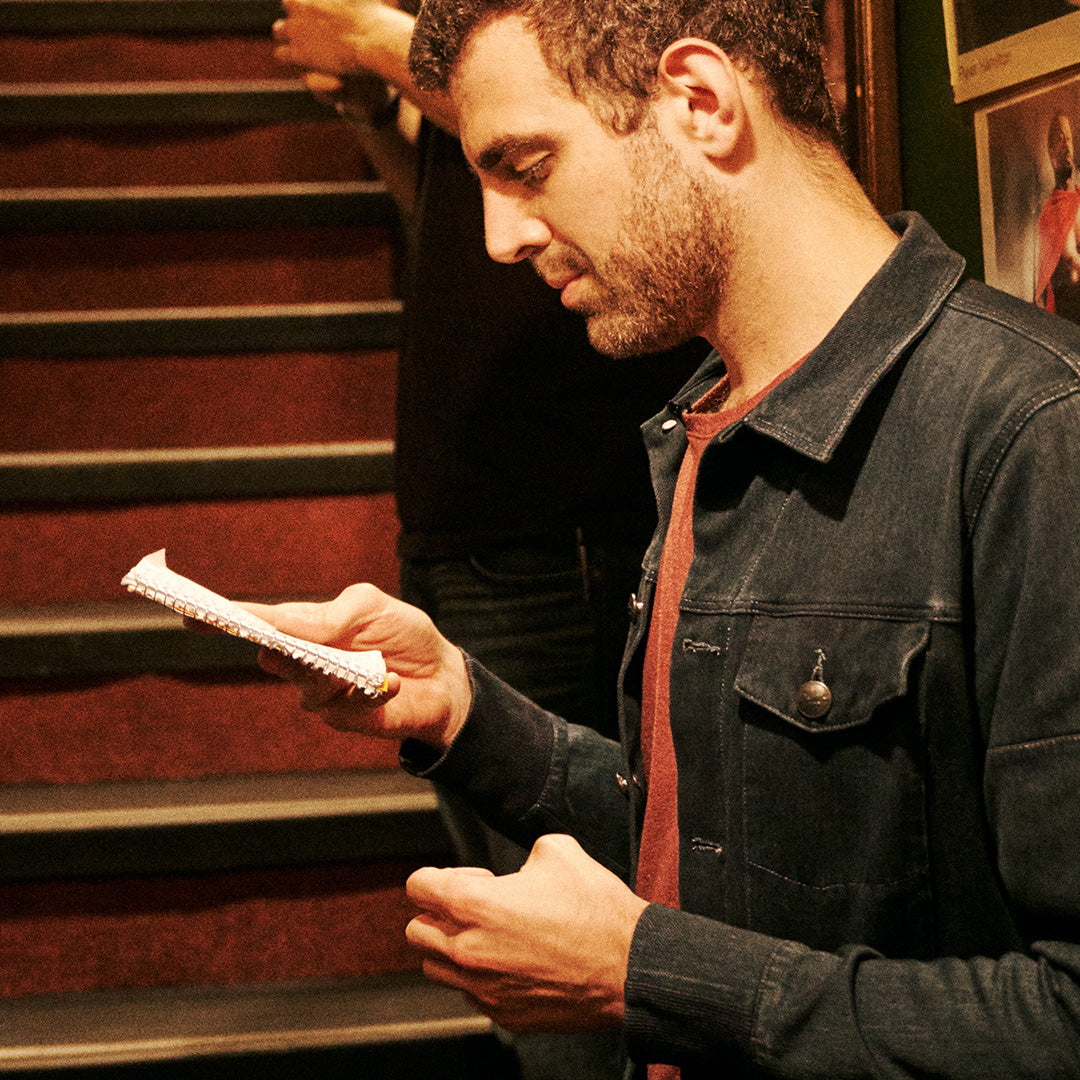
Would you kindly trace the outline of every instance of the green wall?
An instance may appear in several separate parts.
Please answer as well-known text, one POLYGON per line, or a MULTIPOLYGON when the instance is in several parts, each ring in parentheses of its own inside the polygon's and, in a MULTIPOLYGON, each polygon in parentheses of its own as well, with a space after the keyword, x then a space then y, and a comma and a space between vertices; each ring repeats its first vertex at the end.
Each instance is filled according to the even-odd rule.
POLYGON ((966 257, 970 275, 981 278, 983 271, 975 148, 970 106, 954 106, 949 80, 942 0, 896 0, 896 26, 898 69, 902 182, 906 208, 920 212, 950 245, 966 257))

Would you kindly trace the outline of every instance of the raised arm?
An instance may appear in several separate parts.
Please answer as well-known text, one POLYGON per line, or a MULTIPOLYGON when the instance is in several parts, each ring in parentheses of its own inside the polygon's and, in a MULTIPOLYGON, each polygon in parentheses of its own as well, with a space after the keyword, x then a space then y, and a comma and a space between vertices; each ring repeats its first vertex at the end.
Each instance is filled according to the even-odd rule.
POLYGON ((351 76, 374 75, 394 88, 426 117, 452 133, 457 131, 456 111, 447 96, 418 89, 409 71, 407 58, 415 17, 378 0, 283 0, 285 16, 274 24, 275 59, 300 70, 346 80, 351 76))

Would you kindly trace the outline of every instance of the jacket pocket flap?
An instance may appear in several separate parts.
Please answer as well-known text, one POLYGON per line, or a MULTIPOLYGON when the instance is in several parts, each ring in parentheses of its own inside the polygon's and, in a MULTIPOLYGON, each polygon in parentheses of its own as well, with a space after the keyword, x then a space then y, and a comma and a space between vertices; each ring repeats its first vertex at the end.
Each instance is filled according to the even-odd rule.
POLYGON ((813 616, 760 616, 756 615, 735 683, 737 693, 807 732, 839 731, 866 723, 879 706, 906 693, 911 660, 925 649, 930 629, 926 622, 902 622, 880 619, 813 616))

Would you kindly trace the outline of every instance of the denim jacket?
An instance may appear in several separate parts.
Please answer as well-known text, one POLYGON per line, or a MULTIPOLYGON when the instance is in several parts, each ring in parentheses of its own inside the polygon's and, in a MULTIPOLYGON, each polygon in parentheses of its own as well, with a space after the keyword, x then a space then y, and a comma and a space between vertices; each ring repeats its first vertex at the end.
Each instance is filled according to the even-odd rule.
MULTIPOLYGON (((626 1036, 633 1060, 679 1063, 687 1080, 698 1076, 1080 1078, 1080 329, 962 277, 963 264, 915 214, 891 222, 903 237, 890 259, 800 368, 705 450, 695 491, 695 554, 680 607, 671 667, 671 724, 679 775, 680 912, 652 904, 635 932, 626 987, 626 1036)), ((596 857, 631 881, 645 796, 639 735, 642 652, 675 478, 686 440, 680 416, 724 371, 715 353, 663 413, 644 425, 661 521, 646 557, 621 679, 622 746, 538 710, 473 663, 474 709, 454 746, 436 763, 406 743, 406 766, 465 789, 492 821, 524 843, 547 831, 571 832, 596 857)))

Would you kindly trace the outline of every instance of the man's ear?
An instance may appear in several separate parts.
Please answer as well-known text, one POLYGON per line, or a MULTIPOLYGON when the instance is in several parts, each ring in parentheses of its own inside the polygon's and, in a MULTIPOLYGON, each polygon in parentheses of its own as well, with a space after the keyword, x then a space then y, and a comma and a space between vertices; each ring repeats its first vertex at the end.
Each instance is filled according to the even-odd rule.
POLYGON ((742 83, 737 69, 726 52, 710 42, 692 37, 674 42, 662 54, 658 67, 658 89, 665 105, 673 108, 676 120, 685 134, 695 140, 712 159, 728 159, 739 147, 747 120, 742 83))

